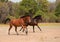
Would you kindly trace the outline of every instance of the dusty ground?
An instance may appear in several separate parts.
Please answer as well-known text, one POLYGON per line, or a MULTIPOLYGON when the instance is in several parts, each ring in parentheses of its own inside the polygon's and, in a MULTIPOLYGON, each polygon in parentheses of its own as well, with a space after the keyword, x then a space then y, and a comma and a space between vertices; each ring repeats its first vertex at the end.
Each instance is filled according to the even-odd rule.
POLYGON ((60 23, 42 23, 38 25, 41 27, 42 31, 43 32, 39 31, 39 30, 36 26, 35 29, 35 33, 32 32, 32 26, 29 26, 28 29, 29 33, 28 31, 28 35, 24 35, 26 34, 24 33, 20 31, 19 32, 20 27, 18 27, 19 36, 18 34, 17 36, 14 30, 14 26, 11 30, 11 35, 6 34, 8 33, 8 31, 9 25, 6 25, 0 24, 0 42, 60 42, 60 23))

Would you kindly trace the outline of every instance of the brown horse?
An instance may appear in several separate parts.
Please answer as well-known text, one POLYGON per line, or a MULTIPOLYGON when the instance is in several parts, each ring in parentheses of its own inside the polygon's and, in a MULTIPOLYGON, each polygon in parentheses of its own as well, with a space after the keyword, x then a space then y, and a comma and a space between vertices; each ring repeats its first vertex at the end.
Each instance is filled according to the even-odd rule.
POLYGON ((26 22, 31 22, 31 20, 30 16, 22 16, 25 18, 22 18, 22 17, 18 19, 14 19, 10 21, 10 27, 8 31, 9 36, 10 35, 10 31, 13 25, 15 27, 15 31, 17 34, 18 36, 17 27, 19 27, 19 26, 23 27, 23 31, 24 30, 26 29, 25 33, 26 31, 26 35, 28 32, 26 22))

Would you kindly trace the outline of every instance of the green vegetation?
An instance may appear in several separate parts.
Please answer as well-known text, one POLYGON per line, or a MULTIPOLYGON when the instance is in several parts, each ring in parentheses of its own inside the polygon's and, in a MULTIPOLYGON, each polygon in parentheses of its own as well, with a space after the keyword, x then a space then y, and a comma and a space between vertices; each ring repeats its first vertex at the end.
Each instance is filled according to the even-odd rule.
MULTIPOLYGON (((30 16, 34 17, 38 15, 41 15, 42 17, 43 22, 60 22, 60 4, 59 4, 56 6, 55 7, 57 8, 53 9, 51 8, 49 11, 49 8, 54 5, 49 6, 49 2, 46 0, 22 0, 22 1, 18 3, 14 3, 7 0, 0 0, 0 23, 2 23, 2 21, 3 21, 7 18, 19 18, 20 16, 27 15, 32 15, 30 16), (51 13, 50 11, 51 9, 52 11, 51 13)), ((53 3, 52 2, 52 4, 53 4, 53 3)))
POLYGON ((35 0, 22 0, 22 2, 20 4, 20 11, 23 11, 21 13, 24 15, 30 14, 29 15, 33 16, 35 13, 37 9, 37 4, 35 0), (26 12, 27 14, 25 14, 26 12))
POLYGON ((60 3, 58 3, 56 7, 55 14, 57 17, 57 22, 60 22, 60 3))

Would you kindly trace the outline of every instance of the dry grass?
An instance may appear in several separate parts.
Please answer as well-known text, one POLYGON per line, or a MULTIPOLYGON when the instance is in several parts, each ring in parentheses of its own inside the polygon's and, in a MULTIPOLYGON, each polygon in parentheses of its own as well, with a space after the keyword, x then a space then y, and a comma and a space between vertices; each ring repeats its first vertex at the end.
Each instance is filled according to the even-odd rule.
POLYGON ((42 30, 43 31, 39 31, 39 30, 36 26, 35 29, 35 33, 32 32, 32 26, 29 26, 28 29, 28 35, 24 35, 26 34, 24 33, 20 31, 19 32, 20 27, 18 27, 18 31, 19 35, 16 35, 15 31, 14 30, 14 26, 11 30, 11 35, 6 34, 8 33, 8 31, 9 25, 7 24, 8 25, 4 24, 0 24, 0 42, 60 42, 60 23, 39 23, 39 25, 42 30))

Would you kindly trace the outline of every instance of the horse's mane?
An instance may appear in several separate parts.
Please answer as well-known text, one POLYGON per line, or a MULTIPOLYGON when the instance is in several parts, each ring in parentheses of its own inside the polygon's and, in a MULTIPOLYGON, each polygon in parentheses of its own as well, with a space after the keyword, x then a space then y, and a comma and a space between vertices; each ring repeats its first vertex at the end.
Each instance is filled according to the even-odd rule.
POLYGON ((21 16, 20 18, 23 18, 29 16, 31 15, 23 15, 25 16, 21 16))
POLYGON ((33 20, 37 22, 40 20, 42 21, 42 16, 40 15, 38 15, 34 17, 33 20))
POLYGON ((43 17, 40 15, 35 16, 33 19, 39 19, 43 17))

